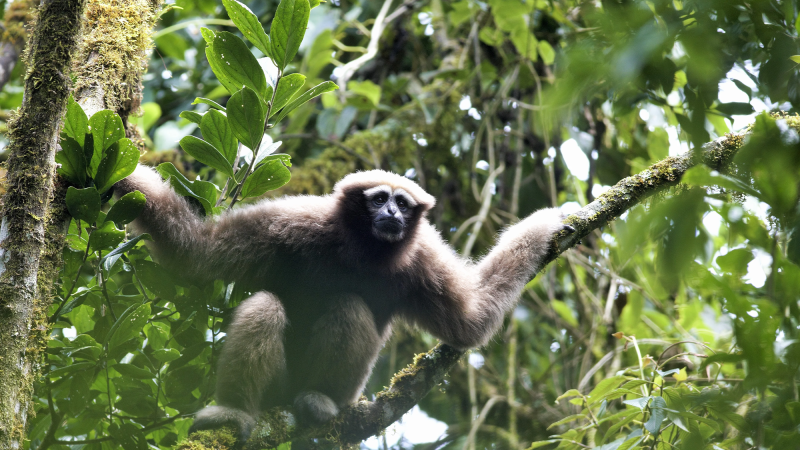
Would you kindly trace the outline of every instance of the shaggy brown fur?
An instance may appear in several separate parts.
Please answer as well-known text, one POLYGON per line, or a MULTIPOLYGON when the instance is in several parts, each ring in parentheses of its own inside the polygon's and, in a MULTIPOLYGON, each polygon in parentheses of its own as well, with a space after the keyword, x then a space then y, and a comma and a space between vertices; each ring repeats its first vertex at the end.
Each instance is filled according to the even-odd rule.
POLYGON ((462 349, 484 345, 499 328, 506 313, 514 307, 519 294, 547 252, 554 234, 566 228, 557 209, 541 210, 506 230, 495 247, 477 263, 458 257, 424 216, 436 201, 411 180, 383 171, 360 172, 347 176, 336 185, 332 194, 265 200, 205 221, 195 213, 187 201, 172 191, 152 169, 141 167, 115 187, 119 195, 139 189, 147 198, 146 208, 135 224, 139 231, 152 234, 155 256, 164 266, 199 284, 218 278, 243 284, 255 294, 239 306, 229 330, 217 370, 217 405, 199 412, 193 428, 210 428, 225 422, 235 422, 246 438, 260 411, 272 406, 293 403, 302 421, 323 422, 335 416, 339 409, 356 401, 362 391, 381 347, 389 336, 392 320, 400 318, 430 332, 447 344, 462 349), (400 239, 388 239, 374 230, 375 207, 368 198, 376 189, 411 197, 403 216, 404 226, 400 239))

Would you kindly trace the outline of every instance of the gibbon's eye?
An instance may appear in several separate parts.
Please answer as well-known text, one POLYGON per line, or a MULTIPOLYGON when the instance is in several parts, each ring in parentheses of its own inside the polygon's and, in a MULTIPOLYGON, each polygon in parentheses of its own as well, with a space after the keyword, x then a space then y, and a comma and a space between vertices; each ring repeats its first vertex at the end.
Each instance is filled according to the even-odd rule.
POLYGON ((373 199, 374 204, 378 206, 381 206, 386 203, 387 199, 388 199, 386 194, 377 194, 373 199))
POLYGON ((401 198, 398 198, 396 203, 397 203, 398 208, 402 211, 406 211, 408 208, 408 203, 405 199, 401 198))

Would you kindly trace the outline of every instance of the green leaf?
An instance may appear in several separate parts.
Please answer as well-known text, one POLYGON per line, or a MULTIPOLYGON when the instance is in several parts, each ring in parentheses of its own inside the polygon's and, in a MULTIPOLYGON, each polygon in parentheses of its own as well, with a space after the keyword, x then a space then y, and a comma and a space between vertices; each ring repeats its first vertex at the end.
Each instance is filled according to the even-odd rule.
POLYGON ((294 58, 304 37, 308 23, 310 10, 310 5, 309 0, 282 0, 277 9, 272 24, 270 32, 270 36, 272 44, 272 55, 278 68, 282 71, 294 58))
POLYGON ((539 55, 543 62, 547 65, 553 65, 555 58, 555 52, 553 48, 549 42, 545 40, 539 40, 538 43, 538 51, 539 55))
POLYGON ((254 168, 258 168, 263 162, 275 160, 281 160, 286 166, 291 167, 290 155, 284 154, 278 154, 272 155, 272 153, 278 149, 282 145, 282 141, 278 141, 266 146, 262 144, 258 154, 253 164, 254 168))
POLYGON ((214 168, 232 178, 234 174, 231 164, 219 150, 207 142, 194 136, 189 135, 181 139, 179 142, 184 151, 202 163, 214 168))
POLYGON ((62 377, 63 376, 80 371, 87 370, 96 366, 96 363, 92 362, 79 362, 81 363, 76 363, 50 371, 48 375, 52 378, 62 377))
POLYGON ((570 389, 563 394, 558 397, 555 401, 556 405, 561 400, 567 398, 578 396, 582 396, 582 394, 576 389, 570 389))
POLYGON ((663 398, 658 396, 653 398, 651 405, 650 416, 646 423, 645 421, 644 427, 652 434, 657 434, 659 431, 662 423, 666 416, 665 408, 667 407, 666 402, 663 398))
POLYGON ((182 111, 179 115, 179 117, 183 118, 191 122, 199 125, 201 123, 202 117, 205 115, 192 111, 182 111))
POLYGON ((111 367, 122 375, 128 377, 140 379, 151 379, 155 378, 155 374, 147 370, 138 367, 132 364, 117 364, 111 367))
POLYGON ((171 348, 167 349, 160 349, 153 352, 153 357, 162 362, 168 362, 173 361, 177 359, 181 356, 179 351, 171 348))
POLYGON ((256 15, 245 5, 235 0, 223 0, 223 4, 230 18, 248 40, 266 56, 270 56, 271 47, 270 46, 270 39, 265 32, 256 15))
POLYGON ((123 254, 133 248, 140 240, 145 239, 151 240, 150 234, 142 234, 120 245, 102 258, 100 261, 100 267, 107 272, 110 271, 113 266, 119 258, 123 254))
POLYGON ((86 134, 89 133, 89 123, 86 115, 82 108, 74 99, 71 94, 68 99, 67 110, 64 121, 63 131, 71 138, 78 142, 82 148, 86 134))
POLYGON ((140 191, 136 190, 123 196, 111 207, 106 216, 105 220, 114 222, 120 228, 136 219, 144 208, 146 202, 146 198, 140 191))
POLYGON ((90 224, 94 223, 97 219, 101 206, 100 193, 93 187, 83 189, 79 189, 69 186, 66 195, 66 205, 71 216, 76 219, 82 220, 90 224))
POLYGON ((288 169, 284 166, 280 160, 273 160, 263 164, 252 173, 245 182, 242 191, 242 198, 255 197, 259 196, 268 191, 276 189, 286 184, 291 179, 291 174, 288 169))
POLYGON ((202 104, 200 103, 210 105, 212 108, 225 112, 226 110, 227 109, 216 102, 207 98, 197 97, 191 105, 202 104))
POLYGON ((716 106, 717 111, 729 116, 734 115, 748 115, 755 112, 753 107, 750 103, 742 102, 731 102, 729 103, 723 103, 716 106))
POLYGON ((59 174, 68 180, 69 182, 78 186, 84 186, 86 183, 86 161, 83 148, 81 144, 71 137, 67 137, 61 140, 61 150, 55 156, 55 162, 61 165, 57 170, 59 174))
POLYGON ((567 323, 573 326, 577 326, 578 323, 571 308, 564 302, 559 300, 554 300, 549 303, 560 317, 567 323))
POLYGON ((95 178, 95 183, 100 193, 105 192, 117 182, 123 179, 132 173, 135 169, 140 155, 138 150, 130 139, 124 138, 113 144, 99 164, 95 178))
POLYGON ((125 237, 125 232, 117 229, 113 222, 105 222, 97 229, 93 231, 89 238, 89 244, 93 250, 98 251, 116 247, 125 237))
POLYGON ((750 250, 741 248, 743 249, 738 249, 732 250, 725 254, 716 258, 716 262, 723 271, 734 274, 745 274, 747 271, 747 267, 750 261, 751 261, 755 258, 750 250))
POLYGON ((314 98, 322 94, 338 89, 337 85, 331 81, 325 81, 302 94, 298 97, 290 102, 287 106, 283 108, 274 121, 275 125, 286 116, 295 109, 314 98))
POLYGON ((142 129, 146 132, 152 127, 162 115, 162 111, 160 105, 154 102, 146 102, 141 105, 143 112, 141 123, 142 129))
POLYGON ((162 163, 156 169, 178 194, 196 199, 202 206, 206 215, 212 215, 214 206, 218 196, 218 188, 212 183, 200 180, 190 181, 182 174, 178 171, 172 163, 162 163))
POLYGON ((554 427, 567 423, 577 420, 587 418, 586 414, 575 414, 566 417, 558 421, 551 424, 547 427, 548 430, 554 427))
POLYGON ((212 69, 219 79, 220 83, 233 94, 246 86, 253 90, 263 101, 266 97, 267 81, 261 66, 242 40, 235 35, 228 32, 218 32, 210 46, 206 48, 206 54, 212 69))
POLYGON ((175 284, 172 279, 163 267, 151 261, 143 260, 136 260, 133 264, 136 276, 144 286, 160 297, 167 299, 173 299, 175 296, 175 284))
POLYGON ((271 112, 270 117, 274 116, 282 108, 291 100, 304 85, 306 77, 300 74, 291 74, 280 78, 274 102, 271 112))
POLYGON ((362 96, 368 99, 373 107, 378 107, 382 93, 382 88, 369 80, 362 81, 364 82, 354 81, 348 82, 347 87, 348 91, 362 96))
POLYGON ((559 442, 559 440, 546 440, 544 441, 537 441, 532 443, 526 448, 529 450, 538 448, 542 447, 559 442))
POLYGON ((620 375, 602 380, 587 396, 589 400, 589 404, 593 404, 603 399, 604 395, 617 388, 622 383, 630 378, 624 375, 620 375))
POLYGON ((794 55, 789 57, 790 60, 798 64, 800 64, 800 55, 794 55))
POLYGON ((311 0, 309 1, 310 5, 311 10, 312 9, 320 5, 321 3, 321 1, 319 0, 311 0))
POLYGON ((231 166, 234 164, 237 155, 238 147, 238 143, 235 137, 225 114, 217 110, 212 109, 205 114, 200 124, 201 131, 204 139, 221 153, 231 166))
POLYGON ((216 35, 216 33, 212 30, 208 28, 202 26, 201 30, 201 34, 205 41, 206 41, 207 45, 211 45, 216 35))
POLYGON ((100 163, 104 156, 104 152, 115 143, 125 137, 125 132, 123 123, 119 116, 112 111, 106 110, 101 110, 93 115, 89 121, 93 138, 93 152, 89 166, 91 174, 95 173, 100 163))
POLYGON ((142 329, 151 315, 151 310, 149 302, 144 304, 135 304, 128 308, 117 320, 107 334, 106 341, 110 350, 138 336, 142 329))
POLYGON ((265 127, 266 113, 262 103, 254 91, 246 86, 232 95, 227 104, 227 114, 229 123, 233 132, 240 141, 251 150, 255 150, 262 138, 265 127))

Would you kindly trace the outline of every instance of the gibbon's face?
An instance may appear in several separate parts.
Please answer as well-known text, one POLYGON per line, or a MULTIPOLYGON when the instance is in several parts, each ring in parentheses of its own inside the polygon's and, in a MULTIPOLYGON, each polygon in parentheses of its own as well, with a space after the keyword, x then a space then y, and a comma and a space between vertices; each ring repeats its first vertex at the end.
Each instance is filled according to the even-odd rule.
POLYGON ((411 195, 401 188, 394 188, 388 185, 380 185, 364 191, 367 209, 369 210, 372 223, 372 233, 378 239, 389 242, 399 242, 405 238, 414 213, 417 203, 411 195))

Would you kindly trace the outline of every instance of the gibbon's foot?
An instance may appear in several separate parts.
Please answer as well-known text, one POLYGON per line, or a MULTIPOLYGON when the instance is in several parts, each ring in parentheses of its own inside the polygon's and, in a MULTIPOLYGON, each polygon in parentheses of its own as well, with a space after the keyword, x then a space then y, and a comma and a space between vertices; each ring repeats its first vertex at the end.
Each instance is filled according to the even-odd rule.
POLYGON ((570 225, 564 223, 563 228, 566 232, 567 231, 568 234, 574 233, 576 230, 575 228, 570 225))
POLYGON ((313 391, 306 391, 297 395, 294 402, 294 408, 300 422, 312 425, 320 425, 326 423, 334 418, 338 414, 339 409, 331 398, 319 392, 313 391))
POLYGON ((230 407, 220 406, 209 406, 198 412, 192 425, 189 430, 189 434, 197 431, 209 429, 218 428, 223 425, 233 425, 237 427, 238 431, 238 439, 240 443, 246 442, 250 435, 255 425, 255 419, 244 411, 230 407))

